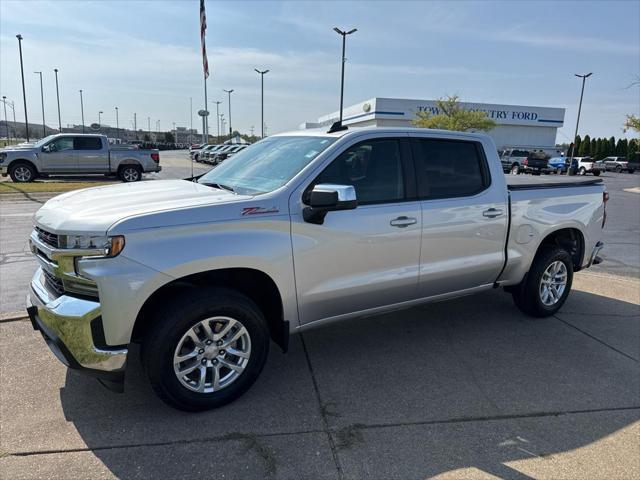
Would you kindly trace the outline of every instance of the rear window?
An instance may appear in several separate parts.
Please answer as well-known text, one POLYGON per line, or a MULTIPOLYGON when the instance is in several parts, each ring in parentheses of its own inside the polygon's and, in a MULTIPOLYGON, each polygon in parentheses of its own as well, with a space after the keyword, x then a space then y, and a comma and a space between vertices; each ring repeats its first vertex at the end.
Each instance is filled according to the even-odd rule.
POLYGON ((100 137, 74 137, 74 150, 102 150, 102 142, 100 137))
POLYGON ((418 179, 418 191, 421 199, 436 199, 469 196, 476 194, 487 188, 489 181, 488 168, 480 145, 475 142, 452 140, 428 139, 418 139, 414 142, 418 179))

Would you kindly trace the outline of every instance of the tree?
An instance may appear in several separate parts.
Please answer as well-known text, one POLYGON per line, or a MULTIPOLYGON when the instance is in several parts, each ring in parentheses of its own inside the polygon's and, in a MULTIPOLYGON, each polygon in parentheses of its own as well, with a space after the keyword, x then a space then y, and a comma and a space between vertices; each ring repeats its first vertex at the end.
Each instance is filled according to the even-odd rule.
POLYGON ((577 156, 579 151, 580 151, 581 142, 582 142, 580 135, 577 135, 575 139, 574 147, 573 148, 573 153, 571 150, 571 146, 570 144, 569 149, 566 150, 568 156, 569 155, 573 154, 573 156, 577 156))
POLYGON ((164 137, 165 144, 166 143, 175 143, 175 139, 173 134, 170 132, 165 132, 164 137))
POLYGON ((488 118, 486 112, 465 110, 461 107, 458 96, 454 95, 439 99, 436 103, 439 113, 435 114, 428 111, 418 111, 416 120, 411 123, 419 127, 437 129, 460 131, 488 131, 494 128, 496 124, 492 119, 488 118))
POLYGON ((589 136, 590 135, 585 135, 584 140, 582 141, 578 150, 578 154, 573 156, 580 156, 582 157, 591 155, 590 154, 591 140, 589 136))
POLYGON ((611 136, 608 141, 606 156, 613 156, 615 155, 616 147, 615 137, 611 136))
POLYGON ((143 137, 143 141, 148 142, 150 141, 150 137, 149 134, 145 133, 143 137))
POLYGON ((634 130, 639 133, 640 133, 640 117, 638 117, 634 115, 627 115, 626 120, 623 127, 623 131, 626 133, 629 129, 634 130))
POLYGON ((597 147, 597 141, 594 137, 591 141, 590 149, 590 153, 589 156, 594 157, 596 156, 598 152, 597 147))
POLYGON ((618 140, 615 151, 615 155, 618 156, 626 156, 627 152, 628 144, 627 139, 618 139, 618 140))
POLYGON ((627 151, 626 158, 630 161, 634 159, 639 150, 639 146, 637 140, 635 139, 631 139, 628 143, 628 147, 627 151))

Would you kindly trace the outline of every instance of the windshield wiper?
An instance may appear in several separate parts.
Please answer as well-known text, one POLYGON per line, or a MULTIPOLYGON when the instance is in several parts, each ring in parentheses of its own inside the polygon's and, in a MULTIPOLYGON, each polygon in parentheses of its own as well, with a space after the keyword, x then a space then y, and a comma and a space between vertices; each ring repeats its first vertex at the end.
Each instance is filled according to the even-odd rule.
POLYGON ((226 190, 232 192, 232 193, 236 193, 233 187, 226 185, 218 183, 201 183, 204 185, 222 190, 226 190))

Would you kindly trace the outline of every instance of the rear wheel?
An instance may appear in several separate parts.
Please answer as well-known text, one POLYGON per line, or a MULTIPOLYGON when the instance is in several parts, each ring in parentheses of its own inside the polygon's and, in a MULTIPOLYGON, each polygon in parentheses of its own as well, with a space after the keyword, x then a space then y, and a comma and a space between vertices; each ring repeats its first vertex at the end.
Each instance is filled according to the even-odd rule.
POLYGON ((553 315, 562 307, 571 289, 573 274, 573 265, 572 258, 565 249, 555 247, 543 247, 536 256, 529 271, 521 283, 512 290, 513 299, 518 308, 527 314, 536 317, 545 317, 553 315))
POLYGON ((601 172, 599 171, 601 170, 594 170, 593 173, 594 176, 599 176, 601 172))
POLYGON ((265 364, 269 348, 269 334, 263 314, 249 298, 232 290, 220 288, 214 290, 194 291, 182 296, 160 312, 151 332, 143 342, 142 359, 153 388, 161 399, 175 408, 186 411, 200 411, 215 408, 230 402, 241 395, 254 383, 265 364))
POLYGON ((120 179, 124 182, 135 182, 141 180, 142 176, 142 172, 140 167, 136 165, 126 165, 120 168, 119 173, 120 179))
POLYGON ((19 183, 23 183, 32 182, 37 177, 37 172, 34 166, 29 163, 25 162, 16 162, 11 165, 9 172, 10 177, 14 182, 19 183))
POLYGON ((513 175, 518 175, 520 172, 520 166, 517 164, 513 164, 511 167, 510 173, 513 175))

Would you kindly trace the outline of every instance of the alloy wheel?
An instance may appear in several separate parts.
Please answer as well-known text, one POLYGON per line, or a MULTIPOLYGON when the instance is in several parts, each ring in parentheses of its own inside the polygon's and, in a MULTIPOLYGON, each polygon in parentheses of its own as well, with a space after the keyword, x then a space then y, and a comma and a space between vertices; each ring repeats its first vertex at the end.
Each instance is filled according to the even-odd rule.
POLYGON ((562 297, 566 288, 568 275, 566 264, 558 260, 553 262, 547 267, 542 276, 539 288, 540 299, 545 306, 550 307, 556 304, 562 297))
POLYGON ((21 166, 16 167, 14 171, 15 178, 19 181, 22 182, 28 182, 30 181, 32 177, 32 173, 31 171, 28 167, 20 165, 21 166))
POLYGON ((230 317, 218 316, 202 320, 185 332, 177 345, 173 361, 175 375, 181 384, 188 389, 200 393, 212 393, 224 389, 236 381, 244 371, 249 361, 251 354, 251 341, 248 331, 241 322, 230 317))

